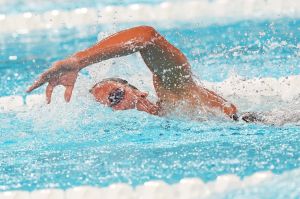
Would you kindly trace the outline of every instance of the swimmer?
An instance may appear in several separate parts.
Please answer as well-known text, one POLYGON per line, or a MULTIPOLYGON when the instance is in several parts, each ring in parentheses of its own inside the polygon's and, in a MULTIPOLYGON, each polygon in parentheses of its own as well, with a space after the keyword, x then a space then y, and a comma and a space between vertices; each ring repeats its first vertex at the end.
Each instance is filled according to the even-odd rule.
POLYGON ((46 97, 47 103, 51 103, 51 96, 54 88, 58 85, 62 85, 66 88, 64 96, 66 102, 70 101, 72 93, 79 71, 84 68, 92 64, 113 58, 124 56, 138 52, 140 53, 145 63, 153 75, 153 83, 158 99, 157 103, 150 102, 147 98, 147 93, 139 90, 135 87, 131 85, 125 80, 117 78, 110 78, 102 80, 90 89, 90 93, 94 96, 95 100, 115 110, 120 110, 135 109, 146 112, 150 114, 162 116, 176 109, 179 105, 184 108, 184 112, 188 113, 196 111, 215 114, 218 112, 234 120, 238 120, 237 111, 237 107, 214 92, 209 90, 198 84, 194 81, 189 62, 183 53, 171 44, 153 28, 148 26, 140 26, 121 31, 110 36, 102 40, 91 47, 77 53, 63 60, 57 61, 34 82, 32 86, 28 88, 27 92, 30 92, 48 82, 46 89, 46 97))

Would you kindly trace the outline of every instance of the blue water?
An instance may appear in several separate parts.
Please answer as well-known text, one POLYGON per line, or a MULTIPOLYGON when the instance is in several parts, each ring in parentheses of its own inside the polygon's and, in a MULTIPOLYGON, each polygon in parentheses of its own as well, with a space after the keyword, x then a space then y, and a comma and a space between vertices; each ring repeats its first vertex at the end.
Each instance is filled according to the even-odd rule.
POLYGON ((30 1, 16 0, 11 1, 5 1, 2 3, 0 2, 1 7, 0 8, 0 13, 3 14, 8 14, 8 15, 21 13, 26 12, 41 13, 53 10, 61 10, 66 11, 73 10, 79 8, 102 8, 106 6, 116 6, 114 5, 120 6, 132 4, 158 4, 164 2, 161 0, 106 0, 100 0, 102 1, 94 0, 88 0, 90 1, 82 0, 77 0, 76 3, 71 0, 58 1, 44 0, 30 1))
MULTIPOLYGON (((235 174, 241 177, 249 176, 256 172, 269 170, 277 174, 300 167, 300 133, 299 126, 292 124, 276 126, 236 123, 230 121, 214 119, 210 121, 199 122, 181 119, 161 118, 133 110, 117 112, 104 107, 92 101, 88 95, 74 98, 70 104, 61 103, 58 99, 49 106, 41 106, 0 114, 0 191, 11 190, 33 190, 52 187, 64 189, 80 185, 105 186, 118 182, 124 182, 135 186, 150 180, 163 180, 169 183, 175 183, 186 177, 198 177, 208 182, 223 174, 235 174)), ((200 79, 220 82, 225 80, 232 71, 247 78, 260 77, 280 77, 300 74, 299 59, 299 20, 284 19, 275 21, 245 21, 229 25, 202 27, 183 23, 179 28, 169 29, 158 28, 159 32, 185 53, 191 62, 193 70, 200 79)), ((41 72, 50 66, 52 62, 63 58, 96 42, 98 32, 109 29, 109 27, 80 27, 80 29, 63 29, 51 32, 40 31, 22 35, 9 34, 0 36, 1 49, 0 56, 0 96, 18 95, 25 96, 24 90, 41 72), (9 60, 9 56, 17 56, 17 60, 9 60)), ((34 92, 43 94, 43 88, 34 92)), ((288 181, 282 185, 288 187, 288 181)), ((135 56, 128 59, 134 60, 135 56)))

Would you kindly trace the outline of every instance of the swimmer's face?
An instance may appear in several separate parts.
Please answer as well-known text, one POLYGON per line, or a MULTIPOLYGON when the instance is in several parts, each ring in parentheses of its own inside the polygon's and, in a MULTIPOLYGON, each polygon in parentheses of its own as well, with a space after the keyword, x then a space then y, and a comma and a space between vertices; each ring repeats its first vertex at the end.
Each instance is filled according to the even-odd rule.
POLYGON ((158 107, 147 99, 148 93, 143 92, 137 89, 131 87, 127 84, 123 84, 118 82, 112 81, 108 81, 103 83, 95 85, 90 91, 98 102, 113 108, 115 110, 119 110, 136 109, 140 111, 144 111, 151 114, 158 114, 158 107))

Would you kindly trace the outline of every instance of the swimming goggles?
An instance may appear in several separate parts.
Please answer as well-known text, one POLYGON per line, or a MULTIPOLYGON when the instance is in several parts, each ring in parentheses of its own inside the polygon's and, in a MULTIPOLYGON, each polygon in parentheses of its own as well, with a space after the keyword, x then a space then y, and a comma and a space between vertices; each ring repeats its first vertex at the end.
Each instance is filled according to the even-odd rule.
POLYGON ((112 107, 118 104, 124 99, 125 93, 124 89, 118 88, 109 93, 108 99, 110 103, 110 105, 108 106, 112 107))

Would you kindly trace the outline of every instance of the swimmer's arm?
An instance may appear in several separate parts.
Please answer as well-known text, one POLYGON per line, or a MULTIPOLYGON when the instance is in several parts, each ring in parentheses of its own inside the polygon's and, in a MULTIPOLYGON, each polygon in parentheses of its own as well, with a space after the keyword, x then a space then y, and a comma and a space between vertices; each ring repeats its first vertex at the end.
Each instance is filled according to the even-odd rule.
POLYGON ((189 72, 190 69, 188 61, 182 52, 171 44, 153 28, 148 26, 139 26, 133 28, 127 29, 114 34, 102 40, 93 46, 77 53, 72 56, 73 59, 77 60, 79 67, 83 68, 89 65, 109 59, 117 57, 125 56, 136 52, 140 52, 146 64, 152 72, 159 76, 163 74, 157 74, 158 69, 162 69, 177 66, 181 66, 184 68, 180 70, 186 70, 189 72))
POLYGON ((230 117, 232 119, 237 121, 238 119, 237 110, 236 106, 230 103, 226 100, 214 92, 202 87, 201 90, 201 99, 205 105, 211 108, 215 108, 218 109, 226 115, 230 117))
MULTIPOLYGON (((125 56, 139 51, 148 67, 156 76, 160 76, 165 75, 159 73, 165 69, 169 69, 173 67, 180 66, 179 69, 172 70, 172 77, 168 79, 183 79, 182 76, 187 76, 187 78, 191 78, 190 64, 184 54, 178 49, 171 44, 154 29, 147 26, 141 26, 125 30, 124 30, 104 39, 95 45, 83 51, 77 53, 73 56, 78 62, 81 68, 83 68, 91 64, 115 57, 125 56)), ((217 108, 230 117, 234 119, 237 111, 235 106, 229 103, 224 99, 213 92, 203 88, 205 91, 203 96, 204 100, 203 101, 210 107, 217 108)))
POLYGON ((172 73, 172 79, 180 79, 176 77, 180 77, 186 74, 191 78, 190 71, 190 66, 186 58, 180 50, 176 48, 158 33, 154 28, 146 26, 137 27, 121 31, 106 38, 89 48, 79 52, 70 57, 55 63, 46 71, 28 88, 27 92, 30 92, 46 83, 48 83, 46 90, 46 94, 47 102, 50 103, 53 90, 57 85, 62 85, 66 87, 65 95, 65 99, 67 102, 70 100, 72 93, 79 71, 86 66, 112 58, 124 56, 137 52, 140 52, 146 64, 152 72, 152 73, 161 78, 165 69, 176 68, 172 73))
POLYGON ((89 65, 109 59, 124 56, 137 52, 146 48, 153 42, 153 37, 154 39, 156 34, 152 28, 145 26, 140 26, 121 31, 114 34, 102 40, 96 44, 88 48, 73 55, 72 57, 77 60, 78 64, 81 69, 89 65))
POLYGON ((50 103, 53 90, 57 85, 62 85, 66 87, 65 96, 66 101, 70 100, 76 79, 79 71, 89 65, 109 59, 128 55, 140 51, 147 65, 152 72, 156 66, 164 65, 162 63, 169 63, 169 65, 178 65, 187 64, 187 61, 182 53, 174 47, 161 36, 153 28, 146 26, 137 27, 121 31, 106 38, 91 47, 77 53, 70 57, 55 63, 46 71, 28 88, 27 92, 30 92, 46 83, 48 83, 46 90, 46 94, 47 102, 50 103), (148 52, 153 48, 157 49, 152 52, 148 52), (167 58, 163 56, 168 55, 167 58))

